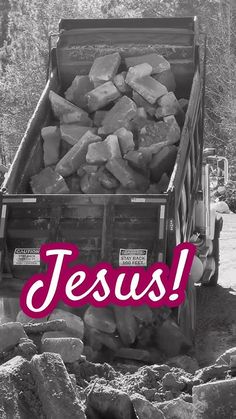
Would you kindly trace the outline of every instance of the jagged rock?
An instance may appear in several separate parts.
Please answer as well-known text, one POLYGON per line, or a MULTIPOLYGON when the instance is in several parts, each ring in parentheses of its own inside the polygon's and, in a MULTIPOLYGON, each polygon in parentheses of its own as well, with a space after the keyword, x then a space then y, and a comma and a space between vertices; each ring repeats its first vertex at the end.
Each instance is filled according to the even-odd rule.
POLYGON ((103 187, 103 186, 100 181, 100 175, 98 172, 94 172, 96 173, 86 174, 81 178, 80 185, 82 192, 86 194, 108 194, 112 192, 110 191, 103 187))
POLYGON ((87 94, 89 111, 92 112, 96 111, 104 107, 115 100, 120 97, 120 93, 119 91, 111 81, 110 81, 106 83, 105 83, 91 91, 87 94))
POLYGON ((123 127, 114 132, 114 136, 115 134, 118 138, 120 147, 122 154, 123 155, 132 150, 134 150, 135 146, 133 138, 133 133, 130 131, 123 127))
POLYGON ((17 313, 16 321, 21 323, 23 324, 34 323, 46 322, 48 317, 38 318, 32 318, 28 316, 21 310, 17 313))
POLYGON ((64 362, 67 363, 71 363, 76 361, 79 360, 83 351, 83 343, 79 338, 69 337, 58 337, 48 338, 48 337, 43 339, 41 347, 41 351, 44 352, 50 352, 59 354, 64 362))
POLYGON ((147 63, 143 63, 130 67, 127 73, 125 81, 129 86, 133 87, 132 85, 135 80, 143 78, 143 77, 151 75, 152 71, 152 67, 147 63))
POLYGON ((65 177, 70 175, 76 172, 80 167, 80 166, 86 162, 86 156, 88 149, 89 144, 101 141, 100 137, 94 134, 89 131, 87 131, 80 140, 80 141, 73 146, 68 152, 58 163, 55 168, 56 172, 65 177))
POLYGON ((128 85, 125 81, 127 74, 128 73, 124 71, 118 74, 113 78, 113 82, 119 91, 123 94, 128 94, 131 90, 130 86, 128 86, 128 85))
POLYGON ((168 419, 191 419, 193 414, 193 407, 192 403, 189 403, 185 401, 181 398, 177 398, 177 399, 172 400, 162 403, 154 403, 155 406, 163 412, 165 418, 168 419))
POLYGON ((97 385, 95 384, 92 389, 87 396, 88 405, 101 415, 104 417, 115 419, 133 419, 134 412, 132 403, 128 395, 124 392, 116 389, 108 385, 97 385))
POLYGON ((55 116, 57 118, 62 122, 61 120, 64 114, 65 115, 70 114, 74 115, 73 121, 70 122, 79 122, 83 123, 83 125, 87 126, 87 124, 91 123, 91 121, 88 116, 88 113, 73 104, 60 96, 56 93, 51 90, 49 94, 49 99, 51 103, 52 109, 55 116))
POLYGON ((0 353, 6 351, 11 348, 18 344, 21 338, 27 338, 27 336, 21 323, 17 322, 12 322, 8 323, 2 324, 0 326, 0 353))
POLYGON ((152 54, 146 54, 141 56, 133 57, 129 57, 125 58, 125 61, 127 68, 135 66, 141 64, 145 63, 149 64, 152 68, 152 72, 150 74, 162 73, 162 72, 170 69, 170 63, 162 56, 155 53, 150 53, 152 54))
POLYGON ((215 365, 230 365, 230 358, 232 355, 236 355, 236 347, 233 347, 226 351, 219 357, 217 359, 216 358, 215 365))
POLYGON ((83 108, 81 109, 87 110, 88 106, 86 94, 90 91, 94 89, 94 86, 89 77, 90 76, 84 75, 77 75, 74 79, 71 85, 65 92, 65 98, 77 106, 83 108))
POLYGON ((169 116, 164 121, 156 122, 149 121, 140 131, 139 138, 139 147, 147 147, 159 143, 163 143, 167 145, 170 144, 174 144, 178 142, 180 138, 180 129, 176 121, 175 117, 169 116))
MULTIPOLYGON (((102 126, 102 132, 105 134, 110 134, 120 128, 124 127, 128 129, 127 127, 132 119, 136 115, 137 107, 135 103, 131 99, 126 96, 122 96, 106 115, 103 121, 102 126)), ((101 133, 101 129, 97 132, 101 133)))
POLYGON ((165 417, 161 411, 151 403, 148 401, 143 397, 138 394, 135 394, 131 396, 131 400, 133 404, 134 408, 136 414, 138 419, 165 419, 165 417))
POLYGON ((151 171, 151 178, 156 182, 160 182, 164 172, 170 176, 173 170, 174 165, 176 160, 177 152, 178 151, 177 147, 173 145, 169 145, 169 146, 164 147, 160 152, 154 155, 151 162, 149 166, 151 171))
POLYGON ((108 111, 103 110, 99 110, 95 112, 93 120, 94 124, 96 127, 100 127, 101 126, 106 115, 108 111))
POLYGON ((160 119, 167 116, 172 115, 176 115, 181 114, 182 110, 178 101, 174 93, 173 92, 169 92, 161 97, 157 102, 158 106, 155 115, 157 119, 160 119))
POLYGON ((61 124, 60 126, 61 138, 65 141, 72 146, 79 142, 79 141, 87 131, 89 131, 94 134, 98 131, 94 128, 83 126, 76 124, 61 124))
POLYGON ((153 79, 154 78, 159 82, 165 86, 169 92, 172 91, 174 92, 176 88, 176 84, 175 79, 173 72, 169 69, 170 70, 166 70, 158 74, 153 75, 153 79))
POLYGON ((157 330, 156 337, 159 349, 164 352, 166 356, 171 357, 179 355, 181 351, 190 347, 190 343, 183 334, 178 326, 173 320, 167 319, 162 324, 157 330))
POLYGON ((156 110, 156 106, 151 105, 148 101, 147 101, 138 93, 134 90, 132 96, 132 97, 134 101, 138 107, 143 107, 149 115, 153 117, 155 114, 156 110))
POLYGON ((45 168, 47 166, 48 166, 56 164, 58 162, 60 154, 60 144, 61 140, 60 131, 58 127, 56 126, 47 126, 49 127, 44 127, 41 131, 41 135, 43 139, 43 147, 44 157, 43 156, 45 168))
POLYGON ((199 419, 224 419, 233 418, 236 411, 236 399, 235 395, 236 385, 236 378, 220 381, 216 381, 201 385, 193 387, 193 396, 194 418, 199 419))
POLYGON ((118 179, 122 186, 129 189, 136 189, 142 191, 140 192, 145 192, 148 188, 149 184, 149 180, 144 176, 143 175, 136 172, 130 167, 128 165, 123 159, 112 159, 107 162, 106 167, 108 171, 112 173, 114 177, 118 179))
POLYGON ((182 356, 173 357, 168 360, 167 364, 173 367, 181 368, 187 372, 194 374, 198 369, 199 368, 197 360, 186 355, 180 355, 182 356))
POLYGON ((42 170, 37 174, 31 177, 30 185, 34 194, 65 194, 69 193, 69 190, 64 179, 63 178, 60 174, 55 172, 51 167, 46 167, 46 168, 42 170))
POLYGON ((229 370, 229 366, 228 364, 226 365, 213 365, 200 369, 195 372, 195 379, 198 379, 205 383, 211 380, 216 379, 220 380, 225 378, 227 373, 229 370))
POLYGON ((91 81, 96 84, 97 83, 104 83, 110 81, 114 77, 118 70, 121 60, 120 54, 118 52, 104 56, 96 58, 93 63, 89 73, 89 77, 91 81))
POLYGON ((82 405, 77 396, 71 380, 60 355, 51 353, 45 353, 43 354, 34 356, 31 361, 31 368, 32 374, 36 383, 38 395, 43 407, 43 410, 48 418, 55 419, 69 419, 73 418, 80 419, 87 419, 82 409, 82 405))
POLYGON ((132 311, 131 307, 127 306, 128 307, 113 306, 113 310, 115 317, 116 326, 119 333, 119 335, 122 341, 125 346, 129 346, 134 343, 135 339, 136 338, 138 329, 137 328, 137 323, 134 315, 132 311))
POLYGON ((64 320, 66 323, 66 329, 63 331, 70 333, 72 337, 77 337, 81 339, 83 339, 84 331, 84 324, 82 319, 78 316, 74 314, 64 310, 60 309, 56 309, 50 314, 49 319, 49 321, 58 320, 64 320))
POLYGON ((127 81, 128 84, 138 93, 148 102, 152 105, 154 105, 157 101, 160 98, 164 95, 168 93, 167 88, 152 77, 150 76, 146 76, 141 78, 127 81))
POLYGON ((98 330, 102 332, 108 333, 112 333, 115 332, 116 328, 116 323, 112 310, 108 308, 101 308, 103 307, 98 308, 91 306, 89 306, 85 313, 84 318, 84 322, 89 326, 98 330))
POLYGON ((31 372, 30 363, 25 359, 20 356, 17 356, 5 363, 0 368, 0 417, 3 419, 28 419, 26 418, 35 419, 45 419, 40 401, 35 393, 34 381, 31 372))

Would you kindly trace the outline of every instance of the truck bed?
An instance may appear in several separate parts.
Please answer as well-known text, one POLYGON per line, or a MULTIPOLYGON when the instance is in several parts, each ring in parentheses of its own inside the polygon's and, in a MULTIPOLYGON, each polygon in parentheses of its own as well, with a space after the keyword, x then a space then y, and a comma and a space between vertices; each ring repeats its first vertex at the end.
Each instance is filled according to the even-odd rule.
POLYGON ((158 261, 168 261, 171 257, 173 246, 179 241, 187 240, 191 230, 191 220, 193 212, 193 205, 198 187, 202 142, 200 134, 201 127, 200 108, 201 87, 196 42, 195 22, 193 18, 165 19, 62 20, 60 24, 60 33, 56 48, 52 54, 52 64, 50 77, 27 129, 3 187, 0 236, 1 244, 1 293, 10 296, 19 292, 24 281, 44 267, 40 266, 37 254, 39 248, 44 242, 66 241, 77 244, 80 251, 79 262, 91 266, 103 260, 119 266, 123 255, 139 251, 147 256, 146 266, 158 261), (122 58, 156 52, 163 55, 169 60, 177 82, 176 94, 178 98, 184 97, 190 99, 175 166, 168 189, 163 195, 53 195, 31 195, 29 187, 29 178, 43 169, 43 158, 42 141, 40 134, 42 127, 51 124, 52 118, 48 96, 51 89, 60 94, 68 87, 77 74, 87 74, 95 57, 117 51, 121 53, 122 58))

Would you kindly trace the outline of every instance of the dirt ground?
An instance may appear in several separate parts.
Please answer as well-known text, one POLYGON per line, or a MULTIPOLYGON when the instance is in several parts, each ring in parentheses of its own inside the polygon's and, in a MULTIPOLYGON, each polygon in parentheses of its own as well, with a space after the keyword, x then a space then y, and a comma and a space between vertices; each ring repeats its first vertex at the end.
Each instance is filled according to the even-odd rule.
POLYGON ((197 287, 197 323, 196 346, 196 355, 200 365, 203 366, 213 363, 218 356, 226 350, 236 345, 236 214, 223 214, 224 224, 220 239, 220 270, 218 286, 214 288, 202 287, 197 287))

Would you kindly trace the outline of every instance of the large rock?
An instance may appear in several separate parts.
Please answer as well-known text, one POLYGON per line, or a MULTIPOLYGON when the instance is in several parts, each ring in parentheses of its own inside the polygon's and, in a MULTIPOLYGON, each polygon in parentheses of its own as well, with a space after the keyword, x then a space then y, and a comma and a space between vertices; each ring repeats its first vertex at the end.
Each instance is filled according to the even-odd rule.
POLYGON ((110 81, 106 83, 105 83, 100 86, 97 87, 91 91, 87 94, 89 111, 92 112, 96 111, 104 107, 115 100, 120 97, 120 93, 119 91, 114 84, 110 81))
POLYGON ((119 333, 119 335, 122 341, 125 346, 129 346, 134 343, 135 340, 137 335, 138 327, 134 314, 129 306, 125 307, 115 306, 114 304, 113 309, 115 316, 116 326, 119 333))
POLYGON ((164 95, 157 101, 158 107, 155 114, 156 118, 159 119, 163 118, 170 115, 177 115, 183 113, 183 112, 177 99, 174 93, 170 92, 165 95, 164 95))
POLYGON ((102 126, 102 132, 105 134, 110 134, 118 129, 123 127, 127 128, 127 124, 133 119, 136 114, 137 108, 136 104, 129 98, 126 96, 124 96, 117 101, 117 102, 106 115, 103 121, 102 126))
POLYGON ((128 395, 124 392, 120 390, 114 388, 108 385, 94 385, 92 389, 87 396, 87 401, 88 405, 92 408, 99 414, 103 417, 115 419, 133 419, 134 415, 133 405, 128 395))
POLYGON ((165 86, 169 92, 172 91, 174 92, 176 88, 176 84, 175 77, 172 71, 169 69, 170 70, 166 70, 158 74, 153 75, 153 79, 154 78, 159 82, 165 86))
POLYGON ((36 394, 35 395, 34 381, 31 372, 30 363, 25 359, 20 356, 18 356, 5 363, 0 368, 0 415, 1 419, 43 419, 45 416, 42 411, 42 406, 36 394))
POLYGON ((132 97, 134 101, 137 105, 139 107, 143 107, 148 114, 153 117, 155 114, 156 110, 156 106, 151 105, 150 103, 143 98, 140 94, 135 91, 133 91, 132 97))
POLYGON ((165 174, 171 175, 176 160, 177 152, 178 151, 177 147, 173 145, 169 145, 169 146, 164 147, 160 152, 154 155, 149 166, 151 171, 151 177, 155 182, 159 182, 164 172, 165 174))
POLYGON ((148 102, 152 105, 154 105, 157 101, 160 98, 164 95, 168 93, 167 88, 156 80, 150 76, 146 76, 141 78, 127 81, 127 77, 126 79, 127 83, 138 93, 148 102))
POLYGON ((152 71, 152 67, 147 63, 141 63, 131 67, 128 72, 126 76, 125 82, 130 86, 133 87, 132 85, 135 80, 151 75, 152 71))
POLYGON ((195 379, 199 379, 200 381, 204 383, 213 380, 220 380, 225 378, 229 370, 229 365, 210 365, 212 366, 205 367, 196 371, 195 375, 195 379))
POLYGON ((41 352, 50 352, 59 354, 65 363, 72 363, 78 361, 81 357, 83 350, 83 342, 79 338, 69 337, 48 337, 43 339, 41 347, 41 352))
POLYGON ((51 167, 46 167, 46 168, 42 170, 37 174, 31 177, 30 183, 32 190, 34 194, 65 194, 69 193, 69 190, 64 179, 63 178, 60 174, 55 172, 51 167))
POLYGON ((120 182, 122 186, 131 190, 132 189, 136 189, 142 191, 140 192, 145 192, 148 188, 149 184, 149 180, 146 177, 139 173, 134 171, 127 163, 125 160, 121 159, 112 159, 107 162, 106 167, 109 172, 111 172, 114 177, 120 182))
POLYGON ((89 144, 96 142, 101 141, 100 137, 94 134, 89 131, 87 131, 83 136, 78 143, 75 144, 61 160, 57 164, 55 169, 60 175, 65 177, 70 175, 76 172, 86 161, 86 156, 88 149, 89 144))
POLYGON ((165 417, 161 411, 150 402, 145 399, 145 397, 143 397, 138 394, 135 394, 131 396, 131 400, 133 404, 135 412, 136 415, 138 419, 165 419, 165 417))
POLYGON ((155 406, 163 412, 165 418, 168 419, 192 419, 193 411, 193 404, 185 401, 181 398, 177 398, 177 399, 172 400, 162 403, 154 403, 155 406))
POLYGON ((36 355, 32 358, 31 363, 32 368, 31 369, 36 385, 38 395, 43 407, 44 412, 47 419, 87 419, 82 409, 81 404, 77 396, 73 385, 60 355, 51 353, 45 353, 41 355, 36 355))
POLYGON ((168 360, 167 364, 171 366, 171 367, 175 367, 180 368, 187 372, 194 374, 198 369, 199 368, 198 363, 196 359, 186 355, 180 355, 182 356, 173 357, 168 360))
POLYGON ((37 318, 32 318, 28 316, 21 310, 17 313, 16 321, 22 323, 22 324, 35 323, 46 322, 48 318, 49 317, 37 318))
POLYGON ((133 138, 133 133, 125 128, 123 127, 114 132, 114 136, 115 134, 118 138, 120 147, 122 154, 123 155, 127 153, 129 151, 134 150, 135 146, 133 138))
POLYGON ((60 154, 60 144, 61 140, 60 131, 58 127, 56 126, 47 126, 49 127, 44 127, 41 131, 41 133, 43 140, 44 164, 46 166, 44 167, 56 164, 58 162, 60 154))
POLYGON ((133 57, 129 57, 125 58, 125 61, 127 68, 135 66, 141 64, 145 63, 149 64, 152 68, 152 70, 151 74, 162 73, 162 72, 170 69, 170 63, 162 56, 155 53, 149 53, 151 54, 146 54, 141 56, 133 57))
POLYGON ((27 336, 25 332, 21 323, 17 322, 12 322, 8 323, 2 324, 0 326, 0 353, 12 348, 18 344, 21 338, 27 338, 27 336))
POLYGON ((84 322, 89 326, 98 330, 102 332, 108 333, 112 333, 115 332, 116 328, 116 323, 112 310, 108 308, 97 308, 93 306, 89 306, 85 313, 84 318, 84 322))
POLYGON ((176 144, 180 139, 180 129, 178 125, 174 116, 168 116, 164 121, 156 122, 151 121, 146 124, 140 131, 139 138, 139 143, 140 147, 147 147, 157 143, 170 144, 176 144))
POLYGON ((94 89, 94 85, 93 83, 87 75, 77 75, 74 79, 71 85, 65 92, 65 98, 77 106, 85 110, 87 110, 88 106, 86 94, 90 91, 94 89))
POLYGON ((85 123, 91 123, 91 121, 88 116, 88 113, 78 107, 74 105, 70 102, 60 96, 56 93, 52 91, 50 91, 49 96, 53 112, 56 118, 57 118, 62 122, 61 120, 63 116, 63 115, 72 114, 74 115, 73 121, 70 122, 79 122, 83 123, 84 126, 88 125, 85 123))
POLYGON ((229 366, 230 364, 230 359, 232 355, 236 355, 236 347, 234 347, 224 352, 221 356, 216 359, 215 364, 216 365, 225 365, 229 366))
POLYGON ((59 319, 65 320, 66 324, 66 329, 63 331, 70 333, 70 336, 75 337, 79 337, 77 338, 83 339, 84 331, 84 324, 82 319, 74 314, 64 310, 60 309, 56 309, 50 314, 49 319, 50 321, 55 320, 61 320, 59 319))
POLYGON ((84 194, 107 194, 111 193, 110 191, 105 188, 104 187, 101 183, 100 180, 100 175, 97 171, 96 173, 86 174, 82 177, 80 183, 80 187, 81 189, 84 194))
POLYGON ((156 336, 157 342, 159 349, 165 353, 169 357, 173 357, 179 355, 183 350, 188 349, 191 345, 181 331, 178 325, 173 321, 168 319, 163 322, 161 326, 157 328, 156 336))
POLYGON ((94 128, 83 126, 76 124, 61 124, 60 127, 61 138, 65 141, 72 146, 74 146, 83 136, 87 131, 89 131, 94 134, 98 131, 94 128))
POLYGON ((124 71, 118 74, 113 78, 113 82, 119 91, 123 94, 128 94, 131 90, 130 86, 125 82, 126 76, 127 76, 127 72, 124 71))
POLYGON ((216 381, 201 385, 193 387, 193 395, 194 417, 196 419, 226 419, 235 417, 236 407, 236 378, 220 381, 216 381))
POLYGON ((116 74, 118 70, 121 60, 120 54, 118 52, 104 56, 96 58, 93 63, 89 73, 89 77, 90 79, 95 85, 104 83, 110 81, 116 74))

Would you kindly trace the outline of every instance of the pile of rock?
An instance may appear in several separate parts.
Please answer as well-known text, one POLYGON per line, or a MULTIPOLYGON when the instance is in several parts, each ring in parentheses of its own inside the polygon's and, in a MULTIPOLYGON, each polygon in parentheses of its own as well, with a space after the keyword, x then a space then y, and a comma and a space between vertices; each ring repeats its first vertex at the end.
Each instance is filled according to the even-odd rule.
POLYGON ((120 54, 116 53, 96 58, 87 76, 77 75, 62 97, 51 90, 49 97, 55 121, 51 126, 44 127, 41 132, 43 141, 44 161, 45 169, 32 177, 30 182, 33 193, 81 193, 90 194, 160 193, 164 192, 167 188, 176 158, 187 103, 185 99, 177 100, 175 93, 175 80, 168 61, 164 57, 155 53, 125 59, 125 71, 121 71, 124 66, 120 54))
POLYGON ((110 365, 89 362, 82 353, 83 322, 71 314, 56 309, 50 320, 39 323, 24 323, 29 320, 20 312, 18 316, 19 322, 0 324, 0 417, 4 419, 16 418, 21 419, 68 419, 72 418, 85 419, 151 419, 155 418, 166 419, 226 419, 233 418, 236 407, 235 391, 236 385, 236 348, 232 348, 217 359, 214 365, 199 369, 197 361, 186 355, 169 358, 165 363, 157 363, 140 367, 132 363, 110 365), (65 318, 59 320, 60 315, 65 318))

